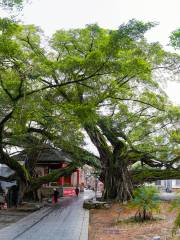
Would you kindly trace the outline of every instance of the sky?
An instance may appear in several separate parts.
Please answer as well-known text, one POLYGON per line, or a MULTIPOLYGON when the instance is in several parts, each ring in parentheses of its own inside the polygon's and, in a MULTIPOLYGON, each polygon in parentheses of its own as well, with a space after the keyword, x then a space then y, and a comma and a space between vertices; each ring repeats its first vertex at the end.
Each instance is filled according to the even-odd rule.
MULTIPOLYGON (((180 5, 180 0, 30 0, 31 3, 26 5, 21 14, 20 19, 26 24, 34 24, 41 27, 48 36, 52 35, 57 29, 82 28, 87 24, 98 23, 101 27, 113 29, 117 29, 120 24, 124 23, 133 18, 140 20, 157 22, 159 25, 147 33, 146 36, 149 41, 158 41, 168 50, 173 51, 168 45, 169 41, 169 37, 172 31, 180 27, 180 17, 179 13, 180 5)), ((180 84, 174 83, 167 83, 167 87, 166 92, 175 104, 180 104, 180 84)), ((3 16, 3 13, 0 9, 0 15, 3 16)))

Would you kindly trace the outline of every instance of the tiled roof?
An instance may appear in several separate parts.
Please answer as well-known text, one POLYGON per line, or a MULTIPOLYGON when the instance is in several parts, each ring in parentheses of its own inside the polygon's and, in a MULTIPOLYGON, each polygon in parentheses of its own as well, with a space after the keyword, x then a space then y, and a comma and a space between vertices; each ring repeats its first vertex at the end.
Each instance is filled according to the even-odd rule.
MULTIPOLYGON (((46 146, 41 147, 38 153, 37 159, 37 163, 52 163, 67 162, 71 162, 72 160, 70 156, 66 153, 61 150, 56 149, 50 146, 46 145, 46 146)), ((18 154, 14 155, 14 158, 17 160, 22 161, 26 161, 28 158, 28 153, 25 151, 23 151, 18 154)))

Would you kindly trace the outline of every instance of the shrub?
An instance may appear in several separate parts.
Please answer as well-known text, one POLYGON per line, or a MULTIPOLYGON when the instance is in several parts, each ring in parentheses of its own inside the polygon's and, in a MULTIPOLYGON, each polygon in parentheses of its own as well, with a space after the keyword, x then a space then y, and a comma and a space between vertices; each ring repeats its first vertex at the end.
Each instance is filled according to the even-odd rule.
POLYGON ((137 208, 137 211, 135 215, 135 220, 142 221, 153 219, 152 218, 153 211, 159 212, 160 198, 159 200, 158 191, 156 187, 149 186, 151 187, 146 186, 142 186, 134 190, 133 194, 133 198, 131 201, 130 206, 133 207, 137 208))
POLYGON ((171 209, 176 209, 177 211, 177 213, 176 218, 174 222, 174 226, 172 230, 172 233, 175 234, 176 234, 177 231, 180 227, 180 192, 178 193, 177 194, 177 195, 175 199, 172 203, 172 205, 171 209))

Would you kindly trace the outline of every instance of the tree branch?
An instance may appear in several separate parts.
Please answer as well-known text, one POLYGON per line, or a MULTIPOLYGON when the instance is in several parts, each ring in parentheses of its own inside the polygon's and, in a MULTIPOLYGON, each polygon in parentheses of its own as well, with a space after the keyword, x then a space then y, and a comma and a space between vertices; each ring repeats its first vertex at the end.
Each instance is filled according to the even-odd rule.
POLYGON ((77 169, 77 165, 76 165, 73 163, 70 164, 66 167, 62 169, 58 169, 53 171, 47 175, 45 176, 39 177, 35 179, 32 180, 31 185, 31 190, 34 190, 39 188, 44 184, 46 184, 50 182, 54 182, 58 180, 61 176, 67 176, 71 174, 71 173, 77 169))
POLYGON ((166 170, 158 169, 143 169, 139 170, 133 170, 131 173, 133 179, 136 184, 141 184, 145 182, 151 182, 159 180, 176 179, 180 179, 180 170, 170 169, 164 169, 166 170))
POLYGON ((164 109, 158 108, 158 107, 151 104, 147 102, 145 102, 141 100, 128 98, 122 98, 114 97, 110 96, 110 98, 123 101, 131 101, 141 103, 156 109, 160 111, 166 111, 164 109))

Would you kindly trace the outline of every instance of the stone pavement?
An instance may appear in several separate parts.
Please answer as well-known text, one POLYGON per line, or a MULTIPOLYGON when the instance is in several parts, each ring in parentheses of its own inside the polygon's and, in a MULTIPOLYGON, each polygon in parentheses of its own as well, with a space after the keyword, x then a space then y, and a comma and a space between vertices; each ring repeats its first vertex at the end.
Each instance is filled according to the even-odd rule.
POLYGON ((13 209, 7 209, 5 210, 0 210, 0 229, 1 229, 10 225, 11 224, 16 223, 16 222, 30 214, 30 212, 18 212, 17 210, 13 209))
POLYGON ((83 203, 84 199, 91 198, 93 195, 92 191, 86 191, 78 197, 73 197, 61 199, 60 204, 55 205, 51 207, 44 208, 39 211, 33 213, 14 224, 10 225, 10 226, 0 230, 0 240, 88 240, 88 231, 89 215, 89 211, 82 208, 83 203))
POLYGON ((175 199, 176 197, 176 193, 175 192, 169 193, 165 192, 161 192, 159 195, 160 199, 164 201, 171 201, 175 199))

